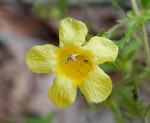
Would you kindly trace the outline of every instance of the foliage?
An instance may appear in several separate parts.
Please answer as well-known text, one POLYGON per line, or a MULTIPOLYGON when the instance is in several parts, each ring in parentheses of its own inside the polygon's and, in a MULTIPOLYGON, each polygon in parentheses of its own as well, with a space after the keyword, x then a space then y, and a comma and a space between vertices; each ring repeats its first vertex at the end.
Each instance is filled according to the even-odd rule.
MULTIPOLYGON (((125 123, 132 122, 149 123, 150 121, 149 117, 150 115, 150 104, 149 104, 143 100, 140 99, 141 94, 140 91, 141 86, 147 83, 150 79, 149 80, 150 73, 148 60, 150 56, 150 53, 146 56, 142 54, 143 50, 142 51, 143 47, 146 47, 147 47, 148 42, 146 45, 145 40, 147 40, 148 41, 146 36, 147 36, 144 26, 145 25, 150 21, 150 8, 149 10, 150 1, 148 0, 141 0, 141 8, 137 8, 140 10, 134 10, 134 5, 133 5, 133 9, 126 13, 122 13, 123 11, 119 5, 116 1, 113 4, 118 7, 120 12, 122 19, 118 20, 118 24, 117 24, 107 31, 106 32, 102 30, 99 34, 102 36, 114 39, 120 50, 118 58, 115 63, 107 63, 99 66, 106 71, 110 71, 112 72, 118 70, 122 73, 122 79, 118 84, 114 85, 114 87, 112 95, 108 101, 107 99, 107 104, 110 109, 111 109, 116 121, 116 123, 125 123), (120 33, 116 35, 121 35, 122 37, 118 40, 115 39, 115 34, 117 30, 120 33), (145 62, 144 65, 140 62, 145 62)), ((131 0, 131 3, 134 4, 134 1, 135 0, 131 0)), ((146 51, 146 48, 145 49, 145 53, 150 51, 146 51)), ((136 1, 135 4, 137 4, 136 1)))
MULTIPOLYGON (((52 123, 56 115, 56 112, 51 112, 53 113, 49 113, 48 115, 42 117, 35 115, 30 115, 24 118, 23 123, 52 123)), ((13 118, 9 118, 4 122, 7 123, 15 123, 15 120, 13 118)))
POLYGON ((37 116, 29 116, 25 118, 24 123, 52 123, 52 122, 54 119, 56 115, 56 113, 54 112, 52 113, 51 113, 46 116, 41 117, 37 116))

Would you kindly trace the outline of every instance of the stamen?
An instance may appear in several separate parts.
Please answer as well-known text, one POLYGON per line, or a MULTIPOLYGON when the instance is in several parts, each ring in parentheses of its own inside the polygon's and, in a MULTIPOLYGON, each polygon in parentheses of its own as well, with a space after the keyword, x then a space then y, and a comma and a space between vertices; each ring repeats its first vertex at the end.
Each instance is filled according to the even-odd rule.
POLYGON ((77 56, 80 54, 73 54, 69 55, 67 58, 64 59, 62 63, 66 64, 68 62, 73 61, 71 60, 76 61, 77 61, 77 56))
POLYGON ((76 84, 79 84, 80 80, 89 73, 92 68, 92 65, 88 58, 89 57, 84 56, 86 55, 78 54, 71 54, 63 60, 61 66, 62 64, 62 72, 69 77, 75 79, 78 83, 76 84))
POLYGON ((77 56, 80 54, 72 54, 69 56, 73 59, 71 60, 77 61, 77 56))

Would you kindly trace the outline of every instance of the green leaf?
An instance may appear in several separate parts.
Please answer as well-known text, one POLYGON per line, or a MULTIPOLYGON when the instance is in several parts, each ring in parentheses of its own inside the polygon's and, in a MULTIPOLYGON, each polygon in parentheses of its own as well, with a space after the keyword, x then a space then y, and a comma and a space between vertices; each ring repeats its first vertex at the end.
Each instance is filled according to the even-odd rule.
POLYGON ((143 112, 145 109, 144 102, 142 101, 135 101, 132 96, 131 92, 128 92, 130 91, 124 88, 120 87, 118 90, 119 98, 119 102, 124 110, 124 112, 126 115, 127 116, 131 118, 138 118, 138 119, 142 117, 143 112))
POLYGON ((115 99, 110 98, 108 102, 107 100, 108 103, 107 103, 111 110, 115 118, 116 123, 127 123, 127 122, 124 118, 122 114, 118 104, 117 103, 115 99))
POLYGON ((93 34, 89 35, 86 35, 85 40, 88 42, 93 36, 93 34))
POLYGON ((141 0, 141 4, 143 8, 148 8, 150 5, 150 0, 141 0))
POLYGON ((105 32, 105 29, 103 28, 99 31, 98 36, 101 37, 104 35, 105 32))
POLYGON ((98 111, 99 107, 100 109, 101 104, 99 103, 92 103, 94 102, 90 103, 92 102, 87 102, 86 108, 88 108, 98 111))
MULTIPOLYGON (((103 33, 100 32, 102 37, 111 38, 113 33, 120 27, 122 26, 121 22, 120 24, 115 25, 111 28, 105 32, 103 33)), ((99 34, 98 33, 98 35, 99 35, 99 34)))
POLYGON ((118 48, 122 49, 126 43, 128 43, 133 36, 136 30, 139 30, 137 29, 141 28, 142 23, 143 24, 146 24, 150 19, 150 12, 148 11, 142 13, 141 16, 137 17, 136 18, 136 14, 135 16, 134 14, 132 11, 127 13, 127 17, 123 19, 118 21, 119 22, 126 25, 127 27, 124 32, 124 37, 119 41, 115 43, 120 47, 118 48))
POLYGON ((40 123, 41 117, 33 115, 26 117, 24 122, 27 123, 40 123))
POLYGON ((124 64, 123 65, 123 70, 125 78, 128 78, 131 74, 132 69, 133 67, 133 63, 129 60, 128 59, 125 63, 123 59, 124 64))
POLYGON ((102 68, 104 71, 109 72, 115 70, 119 70, 119 66, 114 62, 106 62, 103 64, 99 65, 101 69, 102 68))
POLYGON ((67 8, 69 3, 68 4, 69 0, 59 0, 59 5, 60 3, 61 9, 64 13, 65 12, 67 8))
POLYGON ((51 113, 46 116, 42 118, 41 123, 52 123, 52 122, 56 116, 56 112, 52 112, 54 113, 51 113))
POLYGON ((141 46, 142 42, 137 40, 130 40, 132 41, 128 43, 121 52, 121 57, 122 55, 124 59, 130 59, 128 58, 133 59, 135 54, 137 53, 141 46))
POLYGON ((53 112, 51 113, 46 116, 41 117, 39 116, 32 115, 25 118, 24 123, 52 123, 52 122, 54 119, 56 115, 56 112, 53 112))
POLYGON ((129 42, 132 36, 135 31, 136 27, 135 28, 136 22, 134 21, 126 23, 129 25, 127 25, 128 27, 124 32, 124 37, 118 42, 117 43, 117 44, 121 50, 123 48, 125 44, 129 42))

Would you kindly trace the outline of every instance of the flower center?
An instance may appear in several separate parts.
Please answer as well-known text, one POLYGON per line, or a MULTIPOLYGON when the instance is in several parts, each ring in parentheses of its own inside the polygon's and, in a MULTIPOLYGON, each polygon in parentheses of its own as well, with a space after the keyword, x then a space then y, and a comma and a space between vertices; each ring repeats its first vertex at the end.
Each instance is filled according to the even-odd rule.
POLYGON ((62 62, 61 64, 63 73, 67 76, 74 79, 76 82, 76 84, 79 84, 82 78, 84 77, 91 71, 92 65, 90 61, 87 56, 80 54, 69 54, 68 56, 63 59, 62 58, 62 62))

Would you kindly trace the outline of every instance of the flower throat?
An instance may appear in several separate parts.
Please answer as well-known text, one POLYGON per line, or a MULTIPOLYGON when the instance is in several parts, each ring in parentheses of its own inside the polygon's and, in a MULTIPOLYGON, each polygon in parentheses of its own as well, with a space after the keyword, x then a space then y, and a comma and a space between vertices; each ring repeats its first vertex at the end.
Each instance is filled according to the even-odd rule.
POLYGON ((80 79, 81 79, 89 73, 92 67, 92 66, 89 60, 85 55, 77 54, 71 54, 69 55, 65 58, 64 59, 63 61, 62 59, 62 67, 64 68, 62 68, 65 75, 67 75, 69 77, 78 81, 76 84, 80 84, 78 83, 80 79))

